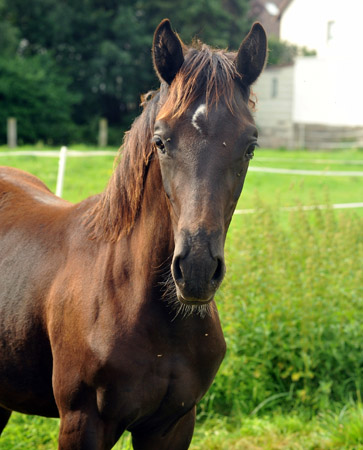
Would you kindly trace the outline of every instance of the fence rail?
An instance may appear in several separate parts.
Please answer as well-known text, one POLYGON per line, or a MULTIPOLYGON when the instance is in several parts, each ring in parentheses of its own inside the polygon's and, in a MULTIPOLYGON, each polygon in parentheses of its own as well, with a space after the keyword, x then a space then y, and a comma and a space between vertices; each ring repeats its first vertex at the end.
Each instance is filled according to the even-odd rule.
MULTIPOLYGON (((335 209, 348 209, 363 208, 363 202, 358 202, 356 203, 344 203, 328 205, 314 205, 296 206, 282 207, 278 209, 281 211, 292 212, 301 210, 306 211, 320 210, 335 209)), ((236 209, 234 214, 238 215, 249 214, 253 214, 264 210, 260 209, 236 209)))
POLYGON ((331 176, 344 177, 348 176, 361 177, 363 176, 363 171, 339 171, 317 170, 312 170, 290 169, 278 168, 256 167, 250 167, 248 171, 255 172, 271 173, 280 174, 292 174, 297 175, 320 176, 331 176))
MULTIPOLYGON (((47 157, 53 157, 60 158, 60 151, 58 150, 22 151, 8 151, 0 152, 0 156, 26 156, 47 157)), ((109 156, 116 156, 118 152, 116 151, 103 151, 99 150, 89 151, 83 151, 71 150, 67 148, 67 156, 75 157, 109 156)))
POLYGON ((278 158, 258 156, 256 159, 259 162, 273 162, 292 163, 290 162, 297 163, 314 164, 345 165, 363 165, 363 160, 349 160, 327 159, 315 159, 293 158, 295 159, 289 158, 278 158))

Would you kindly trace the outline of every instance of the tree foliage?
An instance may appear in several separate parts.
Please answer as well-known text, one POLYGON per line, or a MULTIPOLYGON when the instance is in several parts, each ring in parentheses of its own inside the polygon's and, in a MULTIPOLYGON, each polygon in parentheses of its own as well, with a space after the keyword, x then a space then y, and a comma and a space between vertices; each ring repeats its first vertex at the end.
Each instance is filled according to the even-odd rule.
MULTIPOLYGON (((163 17, 169 17, 180 36, 188 42, 195 36, 212 45, 223 48, 237 49, 249 26, 247 15, 249 0, 182 0, 176 4, 170 0, 87 0, 0 0, 0 55, 2 59, 0 76, 2 109, 1 117, 21 111, 8 103, 16 98, 19 105, 23 97, 27 107, 22 109, 21 119, 24 127, 31 129, 24 122, 28 119, 29 123, 33 123, 32 107, 43 97, 44 117, 55 117, 50 105, 55 101, 59 112, 63 117, 62 126, 67 122, 74 123, 76 127, 66 125, 68 132, 63 134, 67 140, 96 140, 92 133, 99 117, 106 117, 111 125, 121 129, 129 126, 131 119, 138 113, 139 94, 159 85, 152 68, 150 49, 154 30, 163 17), (40 63, 44 74, 42 95, 36 96, 34 88, 29 94, 31 74, 36 74, 36 63, 40 63), (7 90, 12 83, 8 79, 16 73, 17 82, 11 89, 11 96, 7 90), (47 60, 46 65, 39 61, 40 56, 47 60)), ((51 127, 40 125, 33 133, 24 133, 24 140, 51 139, 57 141, 62 134, 51 127), (49 130, 48 137, 38 130, 49 130)))
MULTIPOLYGON (((25 59, 18 56, 10 60, 0 56, 0 123, 5 125, 8 117, 16 117, 18 124, 18 139, 20 143, 29 142, 44 141, 50 144, 68 142, 76 131, 71 118, 72 107, 76 97, 68 91, 69 82, 65 77, 60 75, 52 60, 45 55, 37 55, 25 59)), ((6 126, 1 126, 0 131, 0 142, 6 142, 6 126)))

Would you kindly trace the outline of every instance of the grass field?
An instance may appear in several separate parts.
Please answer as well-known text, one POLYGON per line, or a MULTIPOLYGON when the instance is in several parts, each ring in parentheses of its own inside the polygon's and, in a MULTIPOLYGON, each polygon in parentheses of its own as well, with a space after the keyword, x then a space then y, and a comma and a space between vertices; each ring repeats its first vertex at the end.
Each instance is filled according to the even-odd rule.
MULTIPOLYGON (((293 449, 363 449, 363 407, 362 403, 363 371, 363 278, 362 209, 338 210, 323 210, 286 212, 279 209, 286 206, 363 202, 363 178, 355 176, 306 176, 249 172, 243 193, 238 205, 239 209, 257 208, 256 214, 236 215, 233 219, 226 244, 227 276, 216 298, 228 347, 227 355, 213 386, 198 408, 198 423, 192 445, 192 450, 293 449)), ((363 152, 356 150, 322 152, 258 150, 251 166, 330 171, 363 171, 363 152)), ((103 189, 112 171, 113 157, 68 158, 64 192, 64 198, 76 202, 103 189)), ((0 449, 56 449, 58 421, 14 414, 1 439, 0 449)), ((0 157, 0 164, 18 167, 38 175, 51 189, 55 189, 58 160, 54 158, 0 157)), ((132 448, 127 436, 114 447, 118 450, 132 448)))

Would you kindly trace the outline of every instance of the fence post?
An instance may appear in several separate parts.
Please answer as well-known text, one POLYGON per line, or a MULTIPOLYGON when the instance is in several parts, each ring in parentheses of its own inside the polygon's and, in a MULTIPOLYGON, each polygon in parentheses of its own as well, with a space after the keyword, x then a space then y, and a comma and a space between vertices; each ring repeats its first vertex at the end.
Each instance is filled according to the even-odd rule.
POLYGON ((62 146, 60 150, 59 160, 58 173, 57 179, 56 194, 58 197, 62 197, 63 187, 64 176, 66 163, 67 152, 67 148, 66 146, 62 146))
POLYGON ((98 146, 101 147, 105 147, 107 146, 108 138, 108 122, 106 118, 102 118, 99 122, 99 127, 98 146))
POLYGON ((7 120, 7 143, 9 148, 15 148, 17 145, 17 125, 16 118, 10 117, 7 120))

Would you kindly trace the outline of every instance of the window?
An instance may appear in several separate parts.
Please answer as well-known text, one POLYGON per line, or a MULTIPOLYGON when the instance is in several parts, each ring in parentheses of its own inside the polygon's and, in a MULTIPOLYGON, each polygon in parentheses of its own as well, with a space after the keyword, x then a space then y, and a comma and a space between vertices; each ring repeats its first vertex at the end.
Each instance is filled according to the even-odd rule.
POLYGON ((327 42, 330 43, 335 37, 335 21, 331 20, 333 21, 329 21, 327 25, 327 42))
POLYGON ((271 91, 271 98, 276 98, 278 95, 278 79, 279 78, 276 77, 272 78, 271 91))

